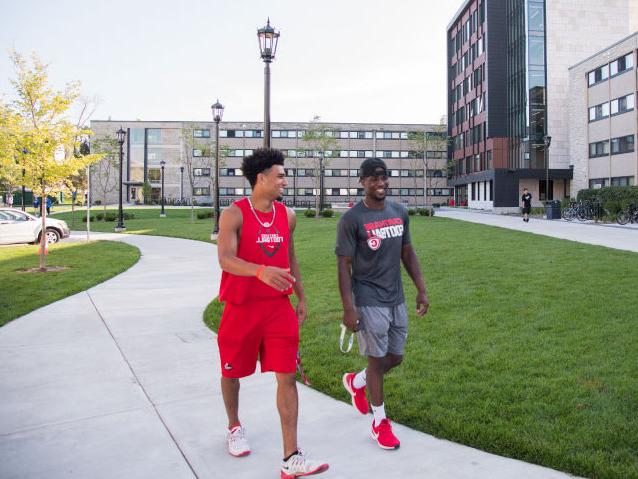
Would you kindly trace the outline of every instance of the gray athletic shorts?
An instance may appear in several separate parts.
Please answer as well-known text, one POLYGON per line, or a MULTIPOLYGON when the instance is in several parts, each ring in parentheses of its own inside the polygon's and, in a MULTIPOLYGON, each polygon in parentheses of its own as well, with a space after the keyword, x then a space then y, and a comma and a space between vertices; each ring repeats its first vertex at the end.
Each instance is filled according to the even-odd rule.
POLYGON ((394 307, 360 306, 356 307, 360 317, 359 329, 357 336, 360 354, 364 356, 383 357, 389 353, 399 355, 403 355, 405 343, 407 339, 408 323, 408 316, 406 307, 403 303, 394 307))

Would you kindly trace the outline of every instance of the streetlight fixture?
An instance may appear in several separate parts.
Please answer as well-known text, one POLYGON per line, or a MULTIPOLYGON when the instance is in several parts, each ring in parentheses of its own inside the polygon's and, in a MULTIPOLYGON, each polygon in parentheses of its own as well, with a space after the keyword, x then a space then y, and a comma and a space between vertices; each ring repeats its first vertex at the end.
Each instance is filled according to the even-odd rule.
POLYGON ((183 191, 183 180, 184 168, 184 164, 180 165, 180 205, 182 204, 184 200, 183 191))
POLYGON ((261 57, 265 64, 264 75, 265 78, 264 85, 264 147, 269 149, 271 144, 270 123, 270 64, 275 58, 276 51, 280 34, 270 25, 268 17, 266 26, 258 29, 257 34, 259 42, 260 52, 261 57))
POLYGON ((216 236, 219 232, 219 219, 220 213, 219 190, 219 124, 222 119, 224 111, 224 106, 217 100, 211 107, 213 118, 216 124, 215 141, 215 148, 216 152, 215 159, 215 183, 214 187, 215 191, 215 221, 213 233, 216 236))
POLYGON ((120 148, 119 153, 119 195, 118 218, 118 222, 113 231, 120 232, 127 231, 124 225, 123 204, 122 192, 123 186, 123 145, 127 134, 125 130, 124 131, 121 126, 120 128, 116 133, 117 140, 120 148))
POLYGON ((549 179, 549 150, 551 143, 552 137, 544 134, 543 141, 544 139, 545 151, 546 174, 546 201, 550 200, 549 190, 550 192, 549 179))
POLYGON ((164 186, 165 168, 166 162, 163 160, 160 161, 161 173, 161 194, 160 203, 161 207, 160 216, 161 218, 166 217, 164 207, 165 202, 164 195, 164 186))

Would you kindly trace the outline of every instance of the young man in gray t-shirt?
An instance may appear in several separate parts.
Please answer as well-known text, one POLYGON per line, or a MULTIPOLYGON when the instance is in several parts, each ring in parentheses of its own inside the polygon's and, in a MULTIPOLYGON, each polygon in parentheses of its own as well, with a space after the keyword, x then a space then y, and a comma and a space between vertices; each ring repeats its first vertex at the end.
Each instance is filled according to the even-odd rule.
POLYGON ((385 199, 389 183, 386 164, 381 159, 373 158, 364 160, 360 169, 360 182, 364 188, 365 198, 348 211, 339 221, 336 246, 335 250, 338 258, 338 278, 344 313, 343 324, 352 331, 356 331, 360 353, 368 358, 367 368, 357 373, 346 373, 343 377, 344 386, 351 396, 353 406, 362 414, 368 414, 366 385, 369 389, 373 415, 372 436, 383 449, 397 449, 401 444, 393 433, 390 422, 385 415, 383 388, 384 374, 401 363, 407 334, 407 316, 401 277, 401 262, 417 288, 416 304, 417 316, 424 316, 429 306, 424 280, 415 251, 412 246, 409 231, 409 217, 404 206, 385 199))

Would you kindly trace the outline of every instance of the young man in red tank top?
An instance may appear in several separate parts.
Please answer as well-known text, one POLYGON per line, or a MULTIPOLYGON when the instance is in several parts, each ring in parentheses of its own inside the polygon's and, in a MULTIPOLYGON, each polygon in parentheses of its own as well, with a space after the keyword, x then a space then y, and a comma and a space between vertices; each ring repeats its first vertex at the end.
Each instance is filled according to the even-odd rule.
POLYGON ((311 460, 298 449, 297 440, 298 399, 295 376, 300 326, 306 319, 306 303, 292 237, 296 223, 295 213, 276 200, 282 196, 287 183, 283 166, 284 157, 277 149, 259 149, 243 160, 242 169, 252 188, 252 195, 235 202, 221 214, 218 241, 218 259, 223 272, 219 298, 225 305, 218 333, 218 341, 221 363, 221 388, 229 423, 227 439, 229 453, 237 457, 249 454, 250 450, 238 413, 240 378, 254 374, 258 357, 262 372, 273 371, 277 381, 277 403, 282 429, 284 457, 281 464, 281 479, 287 479, 319 473, 328 469, 328 464, 311 460), (298 300, 296 311, 292 308, 289 297, 293 290, 298 300))

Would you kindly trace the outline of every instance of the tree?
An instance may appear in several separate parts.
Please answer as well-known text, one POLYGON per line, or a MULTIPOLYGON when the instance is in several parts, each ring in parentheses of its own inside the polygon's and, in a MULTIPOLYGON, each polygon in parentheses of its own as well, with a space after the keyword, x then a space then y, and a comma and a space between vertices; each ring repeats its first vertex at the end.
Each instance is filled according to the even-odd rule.
MULTIPOLYGON (((310 158, 313 166, 313 187, 320 192, 315 198, 317 216, 323 208, 323 203, 320 198, 322 198, 324 192, 322 187, 323 171, 328 165, 330 160, 326 160, 326 152, 330 152, 329 159, 333 153, 339 149, 339 143, 336 138, 335 130, 331 126, 321 123, 319 116, 315 116, 309 127, 304 132, 301 138, 304 145, 297 153, 298 157, 301 152, 302 157, 310 158)), ((296 181, 294 184, 296 194, 296 181)), ((298 166, 298 160, 294 162, 298 166)))
POLYGON ((48 67, 33 53, 30 64, 18 52, 12 52, 11 57, 17 77, 11 81, 15 94, 14 100, 1 106, 0 111, 1 151, 0 156, 3 166, 10 163, 10 159, 13 154, 18 167, 10 167, 13 176, 19 169, 22 182, 41 198, 42 218, 42 232, 40 240, 40 271, 46 271, 46 197, 66 189, 69 178, 88 165, 100 159, 101 155, 93 154, 77 157, 74 153, 79 147, 80 139, 85 132, 68 120, 69 109, 79 97, 79 82, 71 82, 61 91, 55 91, 48 84, 48 67))
POLYGON ((106 208, 109 193, 119 189, 119 183, 118 179, 119 171, 119 145, 118 140, 107 135, 103 137, 97 138, 92 142, 92 148, 94 152, 98 153, 102 156, 101 160, 91 167, 91 182, 93 186, 99 193, 101 202, 104 209, 104 216, 106 219, 106 208))
MULTIPOLYGON (((411 160, 411 167, 415 169, 419 158, 420 159, 424 170, 424 178, 425 200, 426 206, 428 205, 427 196, 428 189, 432 189, 432 180, 435 171, 438 171, 437 164, 441 162, 437 160, 436 156, 441 156, 435 152, 446 152, 444 156, 447 157, 447 146, 449 142, 449 138, 446 134, 446 127, 443 123, 435 126, 431 130, 412 132, 409 134, 409 138, 411 146, 415 151, 411 160)), ((430 210, 430 214, 432 214, 432 202, 429 202, 430 210)), ((415 191, 416 189, 416 174, 415 176, 415 191)), ((446 169, 445 164, 441 169, 446 169)), ((445 175, 440 176, 445 178, 445 175)))
POLYGON ((17 136, 19 121, 18 116, 6 105, 0 103, 0 186, 10 194, 19 182, 21 175, 21 168, 18 162, 18 149, 17 136))
POLYGON ((210 163, 214 163, 213 143, 210 137, 206 137, 196 138, 194 132, 199 129, 193 124, 188 124, 182 129, 180 139, 182 146, 182 151, 181 155, 182 161, 190 187, 191 195, 191 222, 194 222, 194 209, 193 194, 195 187, 209 186, 212 197, 214 189, 210 187, 214 181, 214 167, 210 163), (193 170, 198 169, 208 169, 208 175, 195 175, 193 170))

